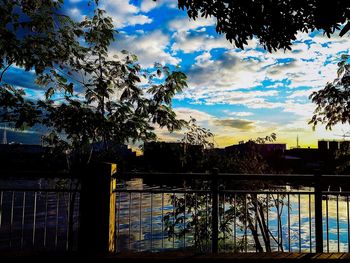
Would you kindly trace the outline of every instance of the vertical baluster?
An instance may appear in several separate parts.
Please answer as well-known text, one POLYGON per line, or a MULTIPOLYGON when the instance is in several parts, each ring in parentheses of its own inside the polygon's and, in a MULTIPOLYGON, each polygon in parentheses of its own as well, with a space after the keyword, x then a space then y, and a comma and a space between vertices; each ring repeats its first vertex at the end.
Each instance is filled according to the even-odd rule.
POLYGON ((336 197, 336 212, 337 228, 337 252, 340 252, 340 237, 339 222, 339 193, 336 197))
POLYGON ((176 202, 175 204, 176 195, 177 194, 173 193, 173 225, 174 229, 173 229, 174 231, 172 239, 173 243, 173 248, 175 248, 175 208, 176 202))
POLYGON ((46 244, 47 232, 47 226, 48 210, 48 192, 46 192, 45 197, 45 207, 44 224, 44 230, 43 243, 43 247, 46 248, 46 244))
POLYGON ((299 253, 301 253, 301 208, 300 195, 302 194, 298 193, 298 231, 299 247, 299 253))
POLYGON ((209 204, 209 200, 208 202, 209 197, 207 196, 209 196, 207 192, 206 194, 206 214, 205 221, 206 237, 206 249, 209 250, 209 239, 208 224, 208 216, 209 204))
MULTIPOLYGON (((269 201, 270 197, 268 192, 266 195, 266 227, 268 231, 268 236, 270 231, 269 228, 269 201)), ((268 237, 269 239, 269 236, 268 237)), ((272 248, 271 249, 272 251, 272 248)))
POLYGON ((59 219, 59 204, 60 194, 58 191, 56 194, 56 213, 55 230, 55 249, 57 249, 58 243, 58 235, 59 219))
POLYGON ((142 243, 142 192, 140 192, 140 196, 139 199, 140 197, 139 212, 139 245, 140 243, 139 249, 142 250, 142 245, 141 247, 142 243))
POLYGON ((70 224, 71 224, 70 220, 70 216, 71 210, 70 212, 71 208, 70 210, 71 204, 70 205, 71 201, 71 192, 68 192, 68 197, 67 212, 68 212, 67 215, 67 223, 66 240, 66 250, 68 251, 70 248, 69 239, 70 241, 70 224))
POLYGON ((247 194, 244 194, 244 198, 245 202, 244 200, 245 213, 244 228, 244 236, 245 244, 244 242, 245 248, 245 252, 247 252, 247 220, 248 214, 247 199, 247 194))
POLYGON ((151 251, 153 251, 153 194, 151 191, 150 208, 150 224, 151 240, 151 251))
POLYGON ((162 191, 161 198, 161 216, 162 214, 161 227, 162 238, 161 245, 163 250, 164 246, 164 194, 162 191))
POLYGON ((311 222, 312 218, 311 207, 311 194, 308 195, 309 203, 309 239, 310 253, 312 253, 312 226, 311 222))
POLYGON ((26 198, 26 192, 23 192, 23 197, 22 210, 22 214, 21 231, 21 245, 20 243, 21 249, 23 249, 24 241, 24 228, 25 218, 25 214, 26 198))
POLYGON ((0 191, 0 229, 2 225, 2 218, 3 204, 3 191, 0 191))
MULTIPOLYGON (((234 221, 233 228, 234 234, 233 232, 234 244, 234 248, 236 251, 236 245, 237 245, 236 241, 237 237, 236 228, 236 216, 237 212, 236 203, 237 195, 235 192, 234 197, 234 221)), ((235 250, 234 252, 236 252, 235 250)))
POLYGON ((34 192, 34 202, 33 217, 33 226, 32 241, 33 247, 35 246, 35 242, 36 226, 36 218, 37 202, 37 192, 34 192))
MULTIPOLYGON (((322 176, 319 174, 315 174, 314 194, 315 220, 315 238, 316 242, 315 243, 316 249, 316 253, 323 253, 323 224, 323 204, 322 186, 323 188, 321 181, 318 177, 322 176)), ((328 217, 328 213, 326 216, 328 217)))
POLYGON ((287 196, 287 200, 288 212, 288 244, 289 248, 288 251, 291 252, 291 233, 290 229, 291 231, 290 220, 290 195, 288 192, 287 196))
MULTIPOLYGON (((256 233, 258 236, 258 204, 259 206, 258 201, 258 194, 256 194, 256 198, 255 202, 256 200, 255 207, 255 227, 256 233)), ((256 245, 256 252, 258 252, 257 247, 256 245)))
POLYGON ((267 193, 266 204, 267 209, 266 214, 266 220, 267 220, 266 224, 268 231, 269 229, 269 200, 270 196, 269 198, 269 193, 267 193))
POLYGON ((328 202, 329 196, 330 195, 326 194, 326 234, 327 238, 326 236, 327 240, 327 253, 329 253, 329 213, 328 202))
POLYGON ((130 191, 129 196, 129 203, 128 218, 129 219, 128 224, 128 245, 130 251, 131 248, 131 210, 132 202, 132 198, 131 194, 132 194, 130 191))
POLYGON ((183 217, 184 215, 183 226, 184 230, 183 241, 183 246, 185 250, 186 248, 186 193, 184 193, 184 213, 183 217))
MULTIPOLYGON (((195 221, 199 223, 197 212, 197 193, 195 193, 195 201, 194 214, 194 218, 197 220, 195 221)), ((197 230, 198 226, 196 223, 195 228, 194 238, 195 240, 195 247, 197 248, 198 246, 196 238, 197 234, 198 236, 198 232, 197 230)))
MULTIPOLYGON (((117 221, 117 236, 116 240, 117 246, 116 244, 117 250, 117 251, 121 252, 119 250, 121 246, 120 241, 120 217, 122 209, 121 206, 121 198, 122 196, 120 191, 118 194, 118 203, 117 201, 118 206, 117 221)), ((140 239, 141 241, 141 238, 140 239)))
POLYGON ((280 218, 279 202, 279 194, 277 194, 276 199, 276 204, 277 208, 276 206, 277 214, 277 242, 278 240, 277 248, 278 253, 280 250, 280 225, 279 220, 280 220, 279 216, 280 218))
POLYGON ((223 210, 222 209, 223 216, 222 220, 223 220, 222 224, 224 227, 222 231, 223 231, 223 241, 224 253, 226 250, 226 238, 225 223, 225 194, 223 194, 223 200, 222 204, 223 210))
POLYGON ((12 247, 12 239, 13 225, 14 209, 14 203, 15 193, 16 192, 12 191, 11 201, 11 205, 10 222, 10 236, 9 240, 10 248, 12 247))
POLYGON ((218 253, 218 241, 219 231, 218 227, 219 213, 218 211, 219 207, 219 203, 218 196, 219 198, 218 187, 218 169, 213 169, 211 186, 212 200, 212 207, 211 216, 212 220, 211 224, 212 230, 212 250, 211 248, 212 253, 218 253))
POLYGON ((349 205, 349 197, 347 194, 346 198, 347 206, 347 223, 348 239, 348 254, 350 251, 350 220, 349 205))

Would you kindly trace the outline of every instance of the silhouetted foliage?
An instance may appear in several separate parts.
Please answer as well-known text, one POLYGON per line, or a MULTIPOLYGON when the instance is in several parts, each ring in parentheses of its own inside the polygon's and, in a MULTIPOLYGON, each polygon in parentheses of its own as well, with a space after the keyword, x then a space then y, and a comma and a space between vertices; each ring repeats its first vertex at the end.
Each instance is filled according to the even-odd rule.
POLYGON ((181 140, 181 142, 192 145, 199 145, 203 146, 204 149, 210 149, 214 147, 214 142, 213 144, 214 136, 210 131, 211 130, 201 127, 196 124, 196 119, 190 116, 190 120, 187 122, 186 126, 187 130, 184 135, 184 136, 181 140))
MULTIPOLYGON (((238 224, 235 226, 243 232, 246 226, 251 232, 256 248, 259 252, 266 251, 271 251, 271 242, 276 243, 280 250, 283 251, 283 246, 282 231, 277 232, 278 237, 272 234, 266 223, 266 214, 269 209, 276 209, 277 213, 277 223, 282 230, 282 221, 281 215, 286 204, 285 195, 270 195, 270 196, 254 194, 234 194, 226 193, 221 202, 225 203, 225 206, 221 204, 219 208, 219 245, 223 248, 229 248, 234 251, 243 251, 247 244, 244 236, 239 240, 231 242, 233 237, 232 226, 233 223, 238 224)), ((187 235, 193 235, 194 239, 193 246, 198 250, 203 251, 207 250, 211 242, 211 224, 212 220, 211 209, 212 196, 205 194, 190 194, 178 195, 174 194, 169 198, 174 207, 174 211, 168 213, 164 216, 165 228, 169 237, 183 238, 187 235)), ((205 161, 208 168, 219 167, 221 172, 248 174, 259 174, 275 172, 262 155, 259 150, 258 145, 276 141, 276 134, 272 133, 271 135, 251 140, 241 145, 245 147, 224 155, 218 155, 214 152, 209 151, 205 161)), ((259 190, 269 188, 273 192, 273 185, 266 186, 259 181, 249 181, 249 183, 239 183, 231 184, 229 179, 225 183, 220 185, 220 189, 259 190)), ((195 185, 201 189, 208 189, 208 183, 201 181, 195 185)))
POLYGON ((252 139, 240 145, 235 149, 230 150, 226 150, 224 154, 220 154, 216 151, 208 151, 206 157, 204 164, 205 166, 205 170, 209 170, 213 167, 218 168, 221 172, 230 173, 236 173, 247 174, 252 173, 259 174, 270 173, 274 173, 278 172, 270 165, 266 157, 263 156, 258 145, 276 141, 276 134, 272 133, 273 134, 263 137, 259 137, 254 140, 252 139))
POLYGON ((55 64, 69 61, 74 56, 81 56, 84 49, 79 43, 78 39, 83 33, 74 21, 68 16, 64 14, 61 9, 63 4, 63 0, 56 1, 52 0, 43 1, 41 0, 16 0, 10 1, 6 0, 0 2, 0 15, 1 19, 0 24, 0 68, 2 72, 0 76, 0 81, 4 73, 10 66, 15 65, 23 68, 27 71, 34 69, 36 73, 42 73, 46 68, 51 67, 55 64))
POLYGON ((316 92, 313 92, 310 96, 311 101, 316 104, 316 108, 313 116, 309 123, 315 126, 318 124, 326 124, 326 128, 330 129, 338 123, 349 124, 350 122, 350 65, 349 61, 350 55, 343 54, 341 57, 341 61, 338 63, 338 67, 337 78, 333 82, 329 82, 324 88, 316 92))
MULTIPOLYGON (((13 87, 2 80, 0 92, 0 116, 2 120, 12 123, 15 128, 24 128, 39 125, 46 127, 50 133, 44 140, 45 145, 56 146, 60 149, 75 156, 77 163, 88 162, 91 158, 92 149, 91 145, 96 142, 103 142, 107 152, 109 143, 126 143, 139 140, 146 141, 155 139, 156 135, 154 131, 155 126, 164 127, 171 131, 181 128, 186 122, 176 119, 176 115, 172 109, 171 102, 173 96, 187 86, 185 74, 177 70, 173 70, 158 63, 154 66, 156 73, 144 71, 137 62, 137 57, 126 50, 117 55, 112 56, 108 51, 116 33, 111 18, 106 16, 104 11, 97 8, 92 16, 79 23, 73 23, 67 16, 62 17, 73 27, 66 30, 77 33, 70 36, 75 45, 57 47, 69 51, 62 57, 56 58, 56 51, 45 44, 40 48, 47 50, 48 54, 38 53, 28 51, 28 60, 23 60, 23 65, 16 57, 11 59, 11 47, 8 53, 3 53, 2 74, 13 63, 28 70, 34 67, 37 75, 36 84, 46 89, 45 99, 33 101, 27 99, 23 90, 13 87), (44 64, 32 61, 29 57, 36 58, 44 64)), ((42 13, 50 17, 51 12, 42 1, 34 1, 33 15, 42 13)), ((59 12, 60 2, 48 1, 48 5, 54 5, 55 12, 59 12)), ((44 28, 42 37, 51 39, 50 28, 44 28)), ((17 6, 27 10, 27 1, 18 1, 17 6)), ((61 32, 67 28, 59 23, 57 31, 61 32)), ((52 28, 54 39, 61 37, 56 31, 52 28)), ((60 40, 51 46, 60 46, 60 40)), ((8 32, 14 32, 15 28, 11 28, 8 32)))
POLYGON ((307 0, 300 1, 286 0, 240 0, 236 1, 218 0, 205 0, 201 1, 189 0, 178 0, 178 7, 182 9, 186 9, 189 17, 195 20, 200 16, 206 18, 212 16, 216 18, 216 32, 225 34, 227 40, 234 43, 238 48, 244 48, 253 37, 257 37, 263 47, 269 51, 280 49, 291 49, 292 41, 295 40, 298 32, 307 32, 315 30, 323 30, 328 37, 337 30, 341 29, 341 25, 348 22, 341 30, 340 37, 350 30, 350 2, 347 0, 327 1, 307 0))

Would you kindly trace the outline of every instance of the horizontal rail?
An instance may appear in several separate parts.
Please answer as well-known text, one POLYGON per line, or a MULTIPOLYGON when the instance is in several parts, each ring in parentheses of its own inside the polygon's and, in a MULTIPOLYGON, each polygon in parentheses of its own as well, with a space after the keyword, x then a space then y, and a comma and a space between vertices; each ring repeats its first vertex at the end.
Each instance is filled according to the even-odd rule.
MULTIPOLYGON (((289 180, 294 180, 296 181, 300 180, 315 181, 315 179, 319 180, 324 181, 332 180, 332 182, 337 181, 350 180, 350 175, 335 175, 313 174, 244 174, 222 173, 218 173, 215 177, 219 179, 227 179, 241 181, 258 179, 259 180, 289 180)), ((153 173, 147 172, 124 172, 122 173, 116 173, 114 176, 121 179, 126 178, 146 178, 153 179, 151 178, 178 179, 207 179, 209 180, 213 178, 213 173, 161 173, 157 172, 153 173)))
POLYGON ((212 192, 209 190, 183 190, 173 189, 175 190, 167 189, 115 189, 114 192, 119 193, 159 193, 185 193, 189 194, 193 193, 197 193, 208 194, 212 192))
POLYGON ((28 188, 0 188, 0 191, 7 192, 48 192, 67 193, 80 192, 80 189, 75 190, 71 189, 48 189, 28 188))
MULTIPOLYGON (((173 189, 175 190, 167 189, 115 189, 114 192, 119 193, 171 193, 175 193, 194 194, 198 193, 205 194, 210 194, 213 192, 210 190, 183 190, 173 189)), ((264 191, 238 190, 218 190, 218 193, 223 194, 227 193, 238 194, 296 194, 294 195, 301 194, 313 194, 316 192, 312 191, 264 191)), ((336 192, 324 192, 325 194, 334 193, 338 193, 336 192)))
POLYGON ((70 178, 74 177, 75 174, 67 171, 61 171, 47 170, 49 171, 41 170, 22 170, 24 171, 14 169, 8 170, 6 170, 0 169, 1 179, 8 178, 18 177, 23 178, 70 178))

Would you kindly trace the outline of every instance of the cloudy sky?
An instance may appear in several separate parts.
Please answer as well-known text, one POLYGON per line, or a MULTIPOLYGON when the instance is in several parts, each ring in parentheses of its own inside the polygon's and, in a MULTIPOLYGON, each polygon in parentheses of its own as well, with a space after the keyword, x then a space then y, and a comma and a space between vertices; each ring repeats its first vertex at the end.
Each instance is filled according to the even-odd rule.
MULTIPOLYGON (((186 12, 178 9, 176 0, 159 0, 155 3, 151 0, 100 0, 100 7, 104 8, 113 19, 115 27, 119 32, 112 46, 111 52, 126 49, 136 54, 141 65, 148 69, 156 62, 180 67, 187 75, 189 87, 175 98, 173 105, 180 118, 194 117, 203 126, 210 129, 215 135, 215 141, 220 148, 240 141, 267 135, 273 132, 277 134, 278 142, 287 143, 289 148, 295 146, 297 134, 301 145, 315 147, 318 139, 331 138, 342 139, 341 135, 348 131, 348 126, 337 127, 331 132, 326 132, 323 126, 317 127, 315 131, 307 124, 312 115, 314 106, 308 99, 310 93, 323 87, 336 76, 337 62, 341 54, 349 51, 350 44, 349 35, 342 38, 335 36, 329 39, 320 32, 300 33, 290 52, 279 51, 271 54, 265 51, 256 40, 252 40, 245 50, 237 49, 227 41, 223 35, 218 35, 215 31, 215 19, 200 19, 194 22, 188 19, 186 12)), ((91 12, 86 0, 66 0, 65 11, 78 20, 91 12)), ((37 96, 41 95, 31 83, 31 76, 15 77, 22 72, 17 68, 13 68, 7 79, 37 96)), ((175 136, 162 131, 159 136, 164 139, 174 139, 175 136)))

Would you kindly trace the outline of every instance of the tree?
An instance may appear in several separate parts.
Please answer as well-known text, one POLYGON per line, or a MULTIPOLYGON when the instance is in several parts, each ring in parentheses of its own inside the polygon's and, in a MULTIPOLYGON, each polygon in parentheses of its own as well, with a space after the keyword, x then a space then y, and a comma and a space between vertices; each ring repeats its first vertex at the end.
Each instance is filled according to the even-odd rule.
MULTIPOLYGON (((242 231, 246 229, 250 231, 254 241, 256 249, 260 252, 267 251, 271 251, 271 243, 275 242, 281 251, 283 251, 282 224, 282 215, 285 204, 284 196, 276 192, 276 195, 263 195, 247 193, 239 194, 234 194, 226 193, 221 198, 219 212, 219 238, 222 249, 224 245, 235 251, 243 251, 247 243, 247 238, 243 235, 242 240, 229 244, 233 237, 232 228, 233 223, 242 231), (277 237, 271 231, 266 223, 266 213, 272 208, 276 209, 278 229, 277 237)), ((191 194, 177 195, 175 194, 170 196, 170 201, 175 208, 172 212, 168 212, 163 219, 165 223, 165 230, 168 232, 169 238, 173 237, 182 238, 186 235, 193 235, 194 239, 194 247, 202 251, 208 249, 206 245, 210 244, 211 232, 211 207, 212 199, 211 195, 205 194, 191 194)), ((261 174, 273 171, 267 162, 259 152, 257 145, 275 141, 276 136, 273 132, 271 135, 246 142, 243 149, 225 155, 210 161, 213 167, 219 167, 222 172, 229 173, 252 174, 261 174)), ((259 181, 249 181, 249 183, 242 183, 231 185, 228 179, 221 187, 226 190, 237 189, 249 189, 248 191, 265 189, 269 188, 268 185, 264 185, 259 181)), ((196 185, 202 189, 208 189, 206 184, 202 182, 196 185)), ((213 156, 209 155, 206 160, 208 162, 213 156)))
POLYGON ((37 74, 42 73, 46 68, 50 68, 55 64, 69 61, 74 56, 82 56, 83 48, 79 43, 79 38, 82 34, 82 32, 75 22, 68 16, 62 13, 62 8, 63 0, 49 0, 45 1, 39 0, 6 0, 0 2, 0 37, 0 81, 2 80, 5 72, 13 65, 23 68, 27 71, 34 69, 37 74))
POLYGON ((325 124, 327 129, 331 129, 335 125, 339 123, 346 124, 350 124, 350 65, 349 61, 350 55, 343 54, 339 63, 338 64, 337 78, 332 82, 327 83, 325 87, 319 91, 313 92, 310 96, 311 101, 316 104, 316 108, 313 116, 309 123, 315 126, 318 124, 325 124))
POLYGON ((307 32, 317 30, 323 30, 328 37, 337 30, 341 29, 340 37, 350 30, 350 2, 346 0, 328 1, 306 0, 301 1, 285 0, 240 0, 236 1, 218 0, 207 0, 203 1, 185 0, 178 0, 178 7, 183 10, 186 9, 188 16, 194 20, 201 16, 206 18, 212 16, 216 18, 216 32, 225 34, 227 40, 234 43, 238 48, 242 48, 249 43, 247 41, 255 37, 259 40, 262 46, 270 52, 279 49, 291 49, 292 41, 295 40, 298 32, 307 32), (347 23, 343 28, 340 25, 347 23))
POLYGON ((177 119, 171 107, 171 100, 173 96, 187 86, 185 74, 177 70, 172 70, 168 67, 156 63, 154 73, 143 70, 137 62, 137 57, 125 51, 112 58, 108 52, 108 47, 114 39, 114 31, 111 18, 107 17, 103 10, 96 9, 93 17, 75 25, 84 41, 78 49, 82 52, 78 54, 70 54, 69 60, 57 63, 53 60, 51 65, 46 66, 45 70, 37 72, 36 84, 46 88, 46 96, 45 100, 31 101, 24 98, 24 92, 4 83, 0 92, 1 119, 13 123, 16 128, 38 125, 45 126, 51 133, 45 140, 48 146, 56 145, 72 153, 72 159, 78 164, 90 161, 93 143, 103 142, 104 151, 108 151, 109 142, 118 143, 124 143, 140 140, 147 141, 155 138, 154 126, 166 127, 170 131, 181 128, 185 122, 177 119), (141 86, 141 77, 147 82, 141 86))
POLYGON ((214 135, 208 129, 201 127, 196 124, 196 119, 190 116, 190 120, 187 122, 186 126, 187 130, 184 135, 184 136, 181 140, 181 142, 192 145, 198 145, 203 146, 204 149, 210 149, 214 147, 214 142, 213 144, 214 139, 214 135))

